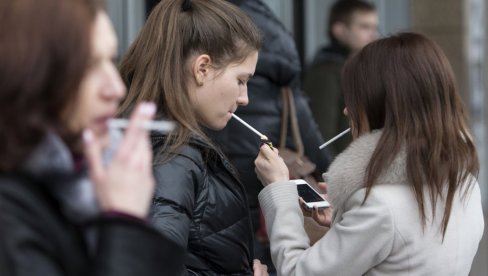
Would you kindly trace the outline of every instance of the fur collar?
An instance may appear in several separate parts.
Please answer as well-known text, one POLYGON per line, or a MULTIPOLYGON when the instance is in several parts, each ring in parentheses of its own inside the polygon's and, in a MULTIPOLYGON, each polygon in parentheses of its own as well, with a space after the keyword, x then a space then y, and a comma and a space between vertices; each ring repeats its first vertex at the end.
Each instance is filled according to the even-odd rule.
MULTIPOLYGON (((328 199, 334 207, 334 211, 342 210, 347 199, 356 191, 364 187, 365 183, 365 172, 371 157, 382 135, 382 131, 378 130, 363 135, 356 139, 340 154, 336 158, 330 166, 328 171, 322 175, 328 186, 327 190, 328 194, 328 199)), ((407 183, 406 166, 406 154, 404 149, 401 149, 397 156, 388 168, 383 173, 376 182, 376 184, 397 183, 407 183)))

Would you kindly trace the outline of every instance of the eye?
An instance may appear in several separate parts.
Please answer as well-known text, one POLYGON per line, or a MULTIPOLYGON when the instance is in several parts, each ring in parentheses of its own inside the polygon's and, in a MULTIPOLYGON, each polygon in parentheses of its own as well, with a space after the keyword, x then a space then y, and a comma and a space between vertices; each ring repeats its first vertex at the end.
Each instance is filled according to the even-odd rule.
POLYGON ((242 80, 239 79, 238 82, 239 85, 245 85, 246 82, 242 80))

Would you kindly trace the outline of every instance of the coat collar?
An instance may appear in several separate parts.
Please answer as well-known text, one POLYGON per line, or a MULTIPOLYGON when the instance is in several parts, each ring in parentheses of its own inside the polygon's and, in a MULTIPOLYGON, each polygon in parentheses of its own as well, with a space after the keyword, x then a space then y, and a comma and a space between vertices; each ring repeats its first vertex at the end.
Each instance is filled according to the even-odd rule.
POLYGON ((81 223, 93 218, 99 214, 99 210, 96 199, 93 187, 85 169, 76 168, 72 154, 60 137, 52 133, 48 133, 28 158, 21 168, 21 173, 41 184, 47 191, 51 195, 59 202, 62 213, 70 220, 74 222, 81 223))
MULTIPOLYGON (((188 142, 188 145, 198 150, 203 158, 202 162, 218 171, 222 168, 225 168, 236 181, 240 183, 240 179, 239 174, 237 170, 228 159, 225 154, 221 151, 219 147, 215 145, 201 137, 197 135, 191 135, 188 142)), ((154 131, 151 134, 151 139, 154 146, 160 147, 164 142, 168 135, 160 132, 154 131)), ((177 154, 185 154, 181 152, 177 154)))
MULTIPOLYGON (((382 130, 377 130, 363 135, 352 142, 348 148, 338 155, 330 166, 328 171, 322 175, 328 186, 327 191, 329 200, 334 207, 335 211, 342 210, 347 199, 355 192, 365 186, 365 172, 374 151, 382 134, 382 130)), ((406 171, 406 152, 402 148, 391 164, 380 176, 374 185, 389 183, 408 183, 406 171)))

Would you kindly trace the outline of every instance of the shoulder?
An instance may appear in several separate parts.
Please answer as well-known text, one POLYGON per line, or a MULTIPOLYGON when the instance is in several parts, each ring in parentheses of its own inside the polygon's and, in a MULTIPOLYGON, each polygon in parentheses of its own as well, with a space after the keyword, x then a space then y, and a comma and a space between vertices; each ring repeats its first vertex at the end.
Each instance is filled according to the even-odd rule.
POLYGON ((305 81, 306 83, 310 83, 311 80, 317 82, 321 80, 330 80, 328 79, 333 78, 340 82, 341 73, 342 69, 342 64, 334 62, 328 61, 324 61, 312 65, 306 70, 305 81))
POLYGON ((62 223, 60 219, 61 215, 57 206, 57 202, 43 189, 42 184, 37 182, 28 180, 21 177, 8 177, 0 176, 0 211, 0 224, 5 226, 6 235, 13 240, 27 239, 41 243, 47 248, 53 249, 54 244, 44 243, 46 241, 52 241, 53 232, 61 227, 62 223))
POLYGON ((182 147, 180 151, 174 155, 170 160, 158 160, 159 155, 156 152, 155 160, 153 166, 155 177, 158 183, 167 182, 162 179, 168 179, 181 184, 185 178, 190 182, 194 182, 196 178, 202 177, 205 171, 205 163, 202 154, 198 148, 187 144, 182 147))
MULTIPOLYGON (((2 206, 11 205, 22 205, 23 207, 34 206, 42 202, 43 194, 42 190, 41 183, 33 183, 33 182, 18 176, 0 176, 0 201, 2 206)), ((22 211, 26 208, 18 208, 17 212, 18 211, 22 211)), ((35 207, 31 209, 36 209, 35 207)))
POLYGON ((172 155, 170 159, 166 160, 162 158, 162 154, 169 154, 164 147, 165 139, 167 137, 156 134, 152 134, 151 137, 152 147, 154 155, 154 159, 153 163, 155 168, 163 169, 169 167, 183 167, 194 170, 196 169, 203 170, 204 168, 204 162, 202 152, 202 147, 198 144, 191 142, 191 141, 185 144, 180 148, 179 147, 178 152, 170 153, 172 155))
POLYGON ((170 159, 166 160, 160 158, 164 151, 163 147, 164 141, 153 138, 153 150, 155 154, 153 166, 154 177, 156 181, 155 198, 166 198, 179 203, 188 202, 193 202, 194 195, 196 195, 204 182, 206 176, 207 164, 204 159, 203 151, 205 150, 204 145, 196 142, 192 140, 188 143, 182 146, 170 159))

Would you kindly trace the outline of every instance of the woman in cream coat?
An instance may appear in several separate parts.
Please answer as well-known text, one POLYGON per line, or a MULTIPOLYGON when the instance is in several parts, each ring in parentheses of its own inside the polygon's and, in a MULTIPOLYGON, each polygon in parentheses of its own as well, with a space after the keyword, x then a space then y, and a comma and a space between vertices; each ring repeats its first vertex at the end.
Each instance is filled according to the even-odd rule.
POLYGON ((288 180, 288 170, 276 151, 263 145, 256 161, 256 170, 265 187, 258 197, 264 213, 271 244, 272 257, 280 275, 468 275, 482 235, 484 226, 479 188, 476 178, 479 166, 475 149, 467 125, 462 103, 455 86, 452 70, 444 54, 433 42, 418 34, 404 33, 371 43, 345 63, 343 88, 346 106, 345 113, 350 118, 354 142, 337 157, 324 177, 328 185, 328 197, 334 212, 313 210, 313 215, 319 223, 332 225, 327 234, 311 247, 303 227, 303 215, 299 205, 296 187, 288 180))

